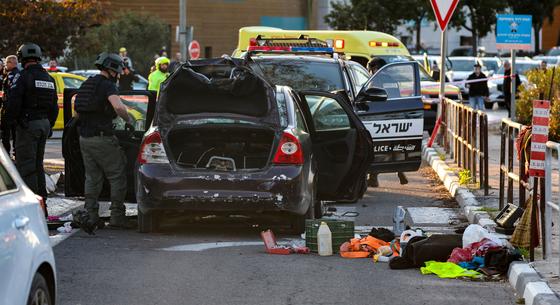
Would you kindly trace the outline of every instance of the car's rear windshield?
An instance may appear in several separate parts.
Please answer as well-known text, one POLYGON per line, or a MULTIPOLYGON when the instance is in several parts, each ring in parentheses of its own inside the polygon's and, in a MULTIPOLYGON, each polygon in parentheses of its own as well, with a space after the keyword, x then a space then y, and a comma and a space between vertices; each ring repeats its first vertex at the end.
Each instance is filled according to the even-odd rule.
POLYGON ((254 69, 257 73, 262 72, 267 80, 274 85, 283 85, 288 86, 296 90, 308 90, 331 91, 344 89, 344 85, 339 65, 335 62, 321 62, 303 61, 298 59, 288 60, 282 60, 262 59, 256 61, 254 69))
POLYGON ((456 71, 473 71, 475 62, 474 60, 467 60, 455 59, 451 59, 452 64, 453 66, 453 70, 456 71))

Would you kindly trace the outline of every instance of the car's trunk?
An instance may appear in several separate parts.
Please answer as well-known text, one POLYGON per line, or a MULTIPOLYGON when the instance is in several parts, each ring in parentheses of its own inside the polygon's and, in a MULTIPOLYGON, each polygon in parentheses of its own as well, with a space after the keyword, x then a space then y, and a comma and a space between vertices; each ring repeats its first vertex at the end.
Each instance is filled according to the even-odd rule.
POLYGON ((274 130, 267 128, 262 128, 251 126, 241 126, 233 124, 207 125, 188 128, 179 128, 170 130, 167 139, 169 150, 169 158, 182 168, 215 170, 222 171, 255 170, 266 167, 271 157, 275 134, 274 130))

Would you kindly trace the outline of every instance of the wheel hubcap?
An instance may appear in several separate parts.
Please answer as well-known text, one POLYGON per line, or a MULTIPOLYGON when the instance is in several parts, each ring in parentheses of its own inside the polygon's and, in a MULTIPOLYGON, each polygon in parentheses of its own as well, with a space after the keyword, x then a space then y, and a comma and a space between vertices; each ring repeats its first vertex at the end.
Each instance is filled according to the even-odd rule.
POLYGON ((35 305, 49 305, 47 294, 43 289, 37 289, 35 293, 33 299, 32 304, 35 305))

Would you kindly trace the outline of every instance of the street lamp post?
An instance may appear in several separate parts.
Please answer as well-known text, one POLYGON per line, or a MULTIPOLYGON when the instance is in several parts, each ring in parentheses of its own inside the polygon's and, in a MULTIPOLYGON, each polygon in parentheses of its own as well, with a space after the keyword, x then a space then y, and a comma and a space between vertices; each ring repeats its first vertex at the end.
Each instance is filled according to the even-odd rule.
POLYGON ((179 0, 180 19, 179 24, 179 39, 181 58, 184 61, 188 60, 187 55, 187 35, 188 35, 186 27, 187 4, 187 0, 179 0))

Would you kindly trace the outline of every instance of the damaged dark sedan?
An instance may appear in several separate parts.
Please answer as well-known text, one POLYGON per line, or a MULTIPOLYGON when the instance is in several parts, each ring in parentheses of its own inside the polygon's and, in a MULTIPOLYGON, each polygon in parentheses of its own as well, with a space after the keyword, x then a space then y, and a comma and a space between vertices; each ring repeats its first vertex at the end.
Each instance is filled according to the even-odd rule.
POLYGON ((295 92, 290 88, 270 84, 237 59, 220 59, 193 61, 177 70, 162 86, 151 126, 145 134, 140 147, 137 162, 136 192, 139 228, 141 232, 157 231, 165 213, 184 213, 188 215, 211 215, 215 214, 255 216, 270 215, 284 219, 293 232, 303 232, 306 218, 320 217, 322 213, 321 200, 355 201, 364 193, 363 177, 372 158, 372 144, 371 137, 344 97, 326 92, 295 92))

